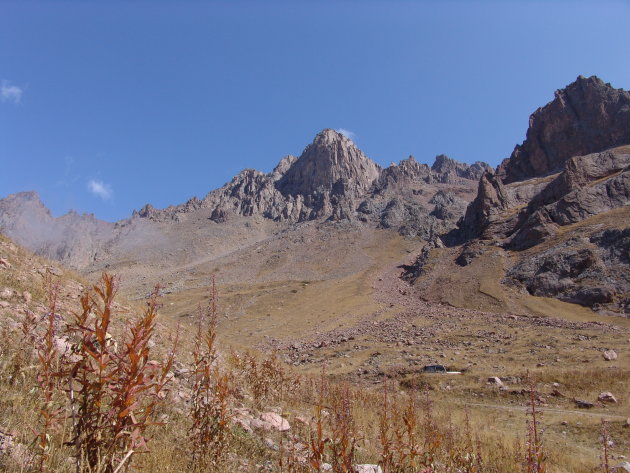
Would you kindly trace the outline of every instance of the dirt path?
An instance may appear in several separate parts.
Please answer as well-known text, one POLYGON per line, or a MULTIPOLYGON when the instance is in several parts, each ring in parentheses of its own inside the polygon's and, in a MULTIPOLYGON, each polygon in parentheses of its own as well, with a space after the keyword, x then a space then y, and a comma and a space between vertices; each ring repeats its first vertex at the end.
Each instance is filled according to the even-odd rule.
MULTIPOLYGON (((608 419, 626 420, 628 416, 612 415, 594 412, 562 409, 555 408, 537 407, 537 411, 546 412, 565 414, 572 414, 608 419)), ((528 408, 527 406, 510 406, 495 404, 473 403, 459 401, 458 404, 467 406, 491 409, 517 411, 522 412, 526 412, 528 408)))

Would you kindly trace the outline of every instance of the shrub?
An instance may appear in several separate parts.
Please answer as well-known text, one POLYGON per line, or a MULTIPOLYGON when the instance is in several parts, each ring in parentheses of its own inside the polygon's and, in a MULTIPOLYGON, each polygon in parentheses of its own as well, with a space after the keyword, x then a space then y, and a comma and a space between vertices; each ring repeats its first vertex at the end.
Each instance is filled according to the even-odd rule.
POLYGON ((66 339, 59 337, 55 327, 60 317, 56 312, 57 288, 50 286, 47 325, 44 335, 35 338, 39 362, 37 380, 42 399, 40 428, 37 435, 41 472, 47 469, 52 430, 70 422, 71 440, 65 444, 73 447, 77 473, 84 471, 111 473, 130 464, 135 453, 147 451, 147 429, 153 424, 154 409, 163 397, 174 358, 174 348, 163 363, 151 360, 149 342, 154 333, 158 307, 159 287, 151 294, 144 313, 128 325, 119 347, 108 332, 115 314, 113 308, 116 291, 116 279, 112 276, 103 273, 101 283, 81 296, 81 311, 72 315, 65 328, 66 339), (70 352, 59 350, 58 341, 72 347, 70 352))

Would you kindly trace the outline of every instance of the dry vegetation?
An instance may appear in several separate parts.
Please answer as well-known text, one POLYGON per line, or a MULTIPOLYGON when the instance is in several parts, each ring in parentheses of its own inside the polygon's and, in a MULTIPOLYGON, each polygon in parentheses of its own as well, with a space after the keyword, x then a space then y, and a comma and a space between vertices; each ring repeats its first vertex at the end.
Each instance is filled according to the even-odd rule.
POLYGON ((375 259, 368 269, 335 280, 268 282, 255 286, 229 285, 218 309, 207 288, 175 293, 160 298, 160 316, 147 315, 158 308, 155 298, 136 306, 126 301, 116 302, 105 283, 82 293, 85 284, 65 270, 46 291, 42 281, 50 264, 18 248, 7 250, 14 269, 0 272, 3 285, 32 293, 32 303, 21 303, 15 295, 9 308, 0 309, 3 330, 0 364, 0 456, 4 471, 122 471, 313 472, 329 464, 337 471, 347 471, 351 464, 380 464, 385 471, 494 471, 559 472, 606 471, 630 451, 628 416, 630 376, 626 346, 629 331, 623 321, 612 319, 591 324, 594 318, 571 313, 563 320, 468 311, 422 303, 408 287, 380 288, 393 279, 376 268, 401 260, 408 252, 407 242, 393 238, 369 250, 375 259), (577 410, 573 399, 595 400, 601 391, 613 391, 618 404, 595 403, 593 410, 577 410), (422 374, 422 365, 434 362, 466 370, 462 375, 450 376, 422 374), (274 414, 289 422, 290 430, 278 430, 260 422, 263 414, 274 414), (603 360, 602 350, 614 346, 621 358, 612 364, 603 360), (101 412, 88 410, 90 395, 101 397, 101 412), (280 350, 261 357, 252 349, 276 346, 280 350), (487 383, 488 376, 502 376, 506 389, 487 383), (106 363, 106 378, 93 380, 99 363, 106 363), (536 391, 527 384, 527 371, 537 380, 536 391), (179 333, 175 360, 168 359, 179 333), (247 326, 263 328, 260 333, 243 332, 247 326), (208 302, 205 310, 194 309, 200 299, 208 302), (601 418, 608 419, 603 436, 601 418), (238 301, 243 313, 233 312, 238 301), (531 423, 533 406, 537 424, 531 423), (382 294, 399 294, 394 300, 382 294))
MULTIPOLYGON (((181 343, 176 353, 167 347, 176 344, 172 331, 156 332, 157 292, 148 299, 144 311, 135 318, 115 311, 116 279, 104 274, 102 282, 83 294, 74 314, 58 311, 59 283, 48 284, 48 309, 42 314, 26 312, 21 329, 8 329, 3 338, 0 386, 0 406, 5 415, 0 426, 3 437, 2 467, 5 471, 114 472, 125 471, 260 471, 319 472, 330 466, 334 472, 351 472, 356 464, 379 464, 384 472, 495 472, 592 471, 593 466, 558 464, 559 452, 546 447, 541 433, 539 392, 533 385, 526 390, 523 405, 529 405, 528 413, 520 413, 523 427, 507 438, 476 419, 467 409, 456 410, 435 400, 436 394, 431 380, 401 391, 396 380, 365 390, 331 378, 324 373, 314 377, 300 376, 283 366, 274 355, 261 359, 250 353, 221 355, 216 346, 218 312, 214 287, 207 310, 199 310, 194 327, 198 331, 193 343, 181 343), (281 421, 277 428, 248 426, 264 412, 281 421), (19 344, 6 342, 21 339, 19 344)), ((588 382, 598 386, 604 375, 594 373, 588 382)), ((605 439, 611 436, 609 425, 603 430, 605 439)), ((602 449, 605 459, 611 453, 602 449)))

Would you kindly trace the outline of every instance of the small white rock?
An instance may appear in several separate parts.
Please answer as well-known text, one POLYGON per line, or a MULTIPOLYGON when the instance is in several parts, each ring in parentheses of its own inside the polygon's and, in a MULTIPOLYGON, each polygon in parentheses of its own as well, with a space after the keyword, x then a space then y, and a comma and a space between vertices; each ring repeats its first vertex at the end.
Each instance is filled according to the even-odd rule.
POLYGON ((603 402, 617 403, 617 401, 614 395, 610 392, 602 392, 598 397, 598 401, 603 402))
POLYGON ((267 424, 274 430, 281 431, 286 431, 290 430, 290 425, 288 421, 278 414, 274 412, 267 412, 260 415, 261 421, 267 424))
POLYGON ((382 473, 382 469, 379 465, 371 464, 359 464, 354 466, 355 472, 358 473, 382 473))
POLYGON ((617 360, 618 356, 616 352, 615 351, 611 349, 612 350, 608 350, 604 351, 603 355, 605 360, 608 361, 612 361, 617 360))
POLYGON ((623 462, 613 468, 613 471, 619 473, 630 473, 630 462, 623 462))
POLYGON ((500 378, 495 376, 496 377, 490 377, 488 378, 488 382, 489 384, 493 384, 499 387, 505 386, 504 385, 500 378))

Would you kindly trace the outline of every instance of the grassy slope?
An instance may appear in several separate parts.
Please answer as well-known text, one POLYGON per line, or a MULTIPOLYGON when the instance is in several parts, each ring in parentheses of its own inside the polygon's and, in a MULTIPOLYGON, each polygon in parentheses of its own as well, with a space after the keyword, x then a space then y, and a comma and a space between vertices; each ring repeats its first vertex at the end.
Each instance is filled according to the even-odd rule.
MULTIPOLYGON (((509 390, 503 393, 485 382, 488 376, 513 376, 524 378, 528 369, 545 383, 541 386, 549 409, 544 417, 549 445, 556 446, 551 455, 569 471, 580 471, 578 464, 597 462, 600 417, 610 416, 619 438, 626 437, 620 426, 630 414, 630 351, 626 350, 630 324, 627 319, 602 317, 583 307, 519 293, 499 283, 513 255, 491 251, 464 269, 453 264, 454 250, 436 250, 430 275, 398 300, 379 299, 374 287, 378 279, 395 279, 396 266, 407 261, 422 247, 422 242, 405 240, 386 230, 353 235, 349 240, 332 232, 325 244, 310 246, 304 258, 304 247, 283 240, 281 244, 245 251, 195 271, 206 276, 218 268, 217 279, 230 281, 220 286, 223 314, 220 328, 222 344, 248 348, 285 347, 295 341, 315 343, 341 331, 388 321, 402 332, 412 325, 430 328, 440 324, 438 336, 412 339, 410 345, 398 342, 378 326, 373 330, 364 330, 352 340, 303 350, 307 361, 298 365, 305 373, 317 373, 324 363, 331 374, 361 385, 377 384, 391 376, 417 385, 428 383, 439 393, 437 403, 445 411, 469 403, 473 420, 480 426, 492 418, 489 428, 509 437, 523 432, 525 396, 510 393, 526 388, 525 383, 508 383, 509 390), (469 368, 467 373, 457 378, 427 377, 417 373, 424 363, 441 362, 459 368, 469 368), (576 409, 572 398, 595 400, 600 392, 610 390, 618 397, 620 403, 610 406, 598 405, 592 413, 576 409), (552 317, 575 323, 602 322, 607 325, 540 325, 536 317, 552 317), (405 307, 405 300, 419 297, 447 306, 405 307), (621 358, 613 364, 602 360, 602 350, 615 347, 621 358), (551 396, 553 382, 559 383, 564 398, 551 396), (520 314, 518 321, 503 317, 504 313, 520 314), (450 306, 476 309, 470 312, 451 310, 450 306), (357 371, 367 369, 369 374, 358 376, 357 371), (237 273, 243 282, 235 282, 237 273), (355 242, 348 250, 348 241, 355 242)), ((167 295, 165 313, 174 319, 185 320, 207 293, 204 288, 193 288, 167 295)), ((614 451, 616 455, 630 447, 628 440, 620 440, 614 451)), ((613 220, 619 225, 624 225, 617 214, 613 220)), ((608 224, 597 220, 591 223, 608 224)))
MULTIPOLYGON (((522 396, 499 391, 485 382, 487 376, 524 376, 528 368, 541 378, 549 409, 544 418, 549 445, 556 445, 550 455, 567 468, 552 471, 579 471, 580 462, 596 462, 599 416, 610 415, 619 438, 616 454, 630 447, 621 428, 621 419, 630 416, 630 353, 627 349, 628 320, 598 317, 587 309, 549 299, 526 296, 498 284, 511 255, 490 252, 464 269, 454 265, 451 250, 436 250, 431 273, 412 290, 395 300, 380 297, 374 283, 396 279, 396 265, 407 261, 422 247, 422 242, 405 240, 388 231, 356 231, 328 228, 320 233, 311 229, 305 238, 293 232, 204 262, 186 262, 186 272, 179 272, 176 264, 169 267, 162 280, 168 284, 171 274, 180 278, 166 297, 162 320, 170 326, 182 321, 186 330, 197 305, 207 299, 206 283, 213 272, 218 276, 223 317, 220 324, 221 344, 250 348, 272 347, 271 338, 287 344, 295 340, 320 340, 331 331, 389 322, 403 331, 413 325, 430 328, 441 322, 439 336, 411 339, 411 345, 401 344, 376 325, 374 330, 364 330, 353 340, 316 349, 308 348, 309 362, 300 365, 302 371, 316 373, 324 361, 332 374, 362 385, 380 383, 390 375, 411 384, 430 384, 436 392, 438 408, 449 412, 453 405, 471 404, 471 417, 478 427, 489 423, 488 428, 510 438, 523 431, 522 396), (576 322, 603 320, 618 327, 610 330, 593 325, 585 328, 537 326, 533 317, 522 317, 517 321, 492 314, 507 312, 532 316, 552 316, 576 322), (595 415, 575 410, 571 397, 592 399, 603 390, 612 390, 620 402, 616 406, 595 408, 595 415), (424 376, 417 373, 423 364, 436 361, 470 369, 465 375, 454 378, 424 376), (409 299, 417 300, 419 296, 430 301, 485 311, 458 312, 430 303, 427 309, 406 305, 409 299), (600 354, 604 348, 615 348, 620 355, 617 363, 604 362, 600 354), (566 399, 549 397, 552 382, 558 382, 566 399), (367 376, 356 376, 358 369, 369 369, 367 376)), ((508 383, 514 392, 525 385, 508 383)), ((138 296, 138 285, 128 293, 138 296)))

